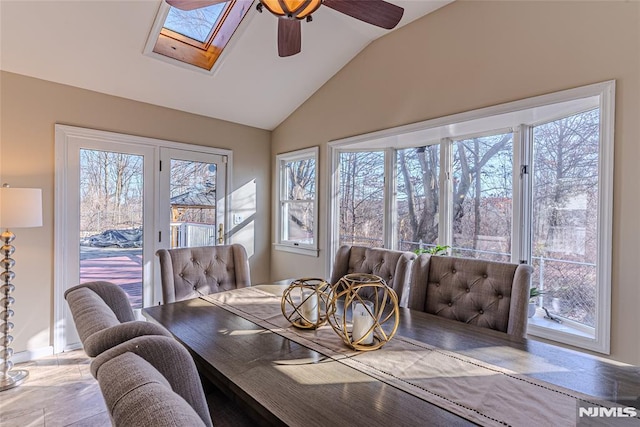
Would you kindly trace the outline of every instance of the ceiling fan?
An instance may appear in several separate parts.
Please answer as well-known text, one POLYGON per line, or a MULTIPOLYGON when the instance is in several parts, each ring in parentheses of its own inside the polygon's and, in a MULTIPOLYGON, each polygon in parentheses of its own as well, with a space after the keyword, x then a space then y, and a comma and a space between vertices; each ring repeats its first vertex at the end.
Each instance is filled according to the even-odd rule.
MULTIPOLYGON (((391 29, 395 27, 402 17, 404 9, 400 7, 382 0, 259 0, 257 8, 261 13, 264 7, 278 17, 278 51, 280 58, 295 55, 301 51, 301 20, 312 21, 311 14, 321 6, 325 6, 364 22, 386 29, 391 29)), ((178 9, 185 10, 191 10, 225 2, 229 0, 166 0, 168 4, 178 9)))

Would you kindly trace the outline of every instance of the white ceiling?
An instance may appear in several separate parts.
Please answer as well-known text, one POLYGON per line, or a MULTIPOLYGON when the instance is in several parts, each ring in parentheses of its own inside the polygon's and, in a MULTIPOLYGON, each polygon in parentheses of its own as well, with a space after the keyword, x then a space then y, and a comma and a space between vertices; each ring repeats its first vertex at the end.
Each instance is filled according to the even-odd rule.
MULTIPOLYGON (((321 7, 313 16, 313 23, 302 22, 302 53, 288 58, 277 57, 277 19, 267 12, 260 14, 252 7, 211 74, 193 70, 142 54, 145 44, 163 0, 41 0, 0 0, 0 69, 7 71, 175 109, 270 130, 278 125, 368 44, 388 31, 361 22, 326 7, 321 7)), ((406 10, 398 28, 447 4, 452 0, 424 0, 402 1, 393 0, 406 10)))

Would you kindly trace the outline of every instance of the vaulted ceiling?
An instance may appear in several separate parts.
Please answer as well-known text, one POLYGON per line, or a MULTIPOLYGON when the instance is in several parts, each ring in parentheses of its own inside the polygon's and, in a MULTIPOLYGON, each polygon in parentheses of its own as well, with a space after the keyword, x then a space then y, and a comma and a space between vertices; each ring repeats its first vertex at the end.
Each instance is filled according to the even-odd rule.
MULTIPOLYGON (((42 0, 0 0, 0 69, 54 82, 265 129, 273 129, 373 40, 390 32, 353 19, 326 7, 320 7, 313 15, 313 22, 302 22, 302 53, 287 58, 278 58, 276 41, 277 18, 269 13, 258 13, 253 5, 212 72, 197 71, 143 54, 144 47, 163 0, 42 0)), ((447 4, 452 0, 433 1, 429 0, 394 1, 406 10, 397 29, 447 4)))

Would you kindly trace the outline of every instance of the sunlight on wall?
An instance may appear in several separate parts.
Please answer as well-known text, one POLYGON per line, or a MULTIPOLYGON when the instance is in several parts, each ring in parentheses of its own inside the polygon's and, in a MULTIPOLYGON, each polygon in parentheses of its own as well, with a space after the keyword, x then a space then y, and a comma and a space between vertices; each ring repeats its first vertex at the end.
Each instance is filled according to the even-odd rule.
POLYGON ((254 218, 257 210, 256 195, 256 181, 252 180, 247 183, 233 192, 231 195, 231 221, 229 233, 229 242, 242 244, 246 249, 248 257, 251 258, 255 251, 254 243, 255 239, 254 218))
POLYGON ((46 345, 50 340, 49 336, 50 336, 50 329, 44 329, 39 332, 28 339, 27 350, 35 350, 40 349, 47 346, 46 345))

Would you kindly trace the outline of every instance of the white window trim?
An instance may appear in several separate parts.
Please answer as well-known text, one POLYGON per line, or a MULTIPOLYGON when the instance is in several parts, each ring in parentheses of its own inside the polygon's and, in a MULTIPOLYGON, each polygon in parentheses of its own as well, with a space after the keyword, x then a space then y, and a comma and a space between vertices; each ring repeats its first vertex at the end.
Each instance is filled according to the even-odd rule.
MULTIPOLYGON (((434 119, 328 142, 327 150, 329 182, 326 215, 332 225, 327 227, 327 243, 326 272, 330 273, 332 258, 338 248, 339 237, 337 220, 338 203, 336 174, 339 169, 339 151, 371 150, 392 147, 396 149, 424 145, 424 141, 442 140, 476 132, 509 127, 514 130, 514 209, 519 208, 522 215, 513 222, 513 260, 531 260, 529 228, 531 207, 527 199, 532 181, 527 177, 520 183, 519 170, 521 164, 530 164, 529 137, 525 132, 528 126, 578 112, 582 105, 591 105, 594 96, 599 98, 600 122, 598 237, 596 326, 592 337, 584 333, 571 334, 571 322, 567 321, 567 328, 544 327, 531 323, 528 329, 529 335, 539 337, 606 354, 610 354, 611 298, 611 262, 612 240, 614 130, 615 104, 615 80, 599 83, 434 119)), ((441 156, 446 156, 445 150, 441 150, 441 156)))
POLYGON ((277 174, 276 180, 275 217, 276 242, 273 244, 275 249, 282 251, 317 257, 319 255, 318 244, 318 196, 319 174, 319 149, 318 146, 279 154, 276 157, 275 169, 277 174), (285 164, 294 161, 305 160, 308 159, 315 159, 315 196, 313 200, 314 215, 313 216, 313 244, 307 244, 282 240, 282 202, 281 197, 284 191, 283 186, 285 181, 283 173, 285 164))

